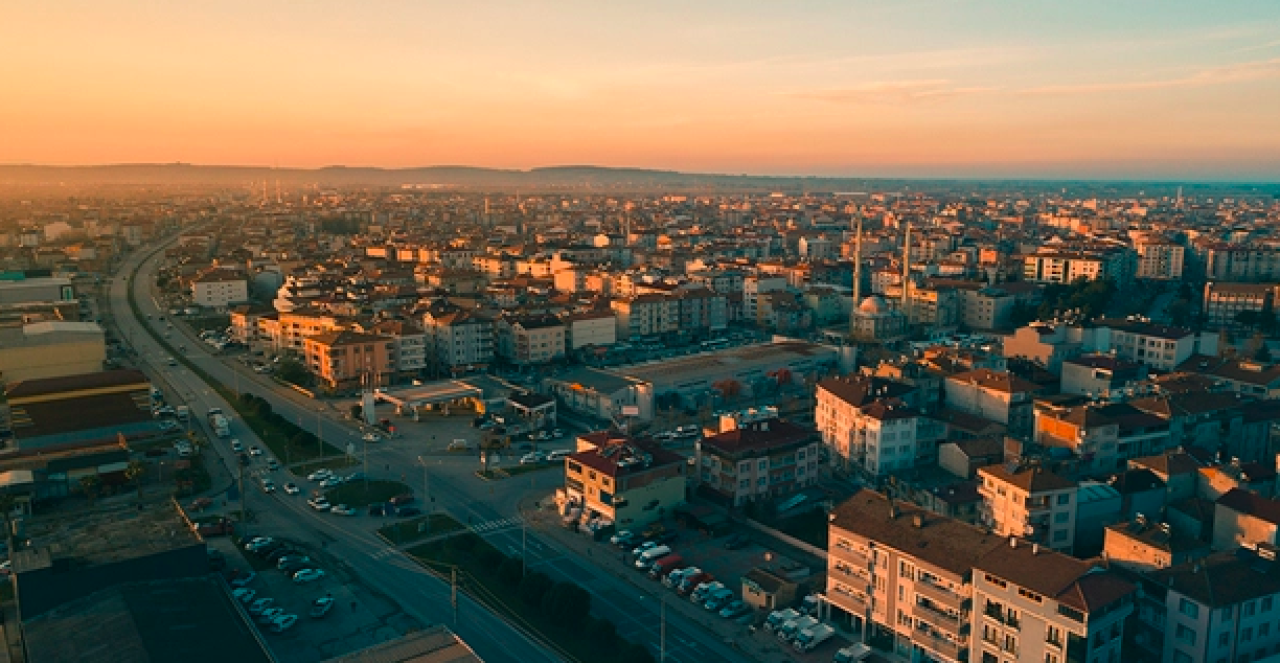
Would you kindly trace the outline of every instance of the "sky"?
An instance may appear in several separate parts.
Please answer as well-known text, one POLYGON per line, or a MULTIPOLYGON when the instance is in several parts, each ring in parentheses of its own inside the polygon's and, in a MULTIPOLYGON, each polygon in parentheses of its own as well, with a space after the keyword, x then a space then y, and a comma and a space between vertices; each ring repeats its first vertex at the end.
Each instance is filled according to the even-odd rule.
POLYGON ((1280 181, 1280 3, 1275 0, 1218 2, 1171 0, 839 0, 528 1, 330 0, 48 1, 0 0, 0 163, 77 164, 178 162, 292 167, 469 165, 510 168, 584 164, 724 173, 874 177, 1139 178, 1280 181))

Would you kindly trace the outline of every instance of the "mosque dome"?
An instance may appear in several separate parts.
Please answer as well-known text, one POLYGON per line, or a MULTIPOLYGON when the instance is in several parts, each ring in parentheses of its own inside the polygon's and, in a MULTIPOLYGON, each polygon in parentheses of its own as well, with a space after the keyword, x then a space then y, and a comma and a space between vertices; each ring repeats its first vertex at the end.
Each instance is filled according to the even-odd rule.
POLYGON ((890 308, 886 302, 878 295, 873 295, 863 300, 858 308, 859 313, 866 315, 884 315, 891 312, 890 308))

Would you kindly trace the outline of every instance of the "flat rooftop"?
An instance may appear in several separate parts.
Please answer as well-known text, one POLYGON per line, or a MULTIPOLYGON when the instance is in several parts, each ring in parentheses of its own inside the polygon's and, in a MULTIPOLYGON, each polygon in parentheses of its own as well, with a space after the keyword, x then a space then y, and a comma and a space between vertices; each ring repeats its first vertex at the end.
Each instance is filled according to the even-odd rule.
POLYGON ((187 525, 174 504, 158 500, 145 503, 145 508, 139 512, 136 499, 120 500, 98 500, 91 510, 80 509, 38 515, 25 521, 25 528, 32 546, 14 553, 15 570, 35 570, 52 563, 52 559, 71 558, 76 566, 93 566, 121 561, 200 543, 199 539, 187 525))

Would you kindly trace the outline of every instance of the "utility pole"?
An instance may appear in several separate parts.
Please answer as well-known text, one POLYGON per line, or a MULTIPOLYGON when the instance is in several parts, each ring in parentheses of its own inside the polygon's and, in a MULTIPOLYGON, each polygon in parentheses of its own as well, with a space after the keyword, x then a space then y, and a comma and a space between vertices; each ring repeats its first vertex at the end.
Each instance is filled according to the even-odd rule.
POLYGON ((451 568, 451 603, 453 611, 453 619, 455 628, 457 627, 458 621, 457 581, 457 567, 455 566, 451 568))
POLYGON ((318 454, 317 458, 323 458, 323 444, 321 422, 320 415, 321 411, 317 409, 316 417, 317 415, 317 430, 316 435, 318 442, 318 454))
POLYGON ((665 595, 659 595, 660 605, 660 652, 659 663, 665 663, 666 651, 666 622, 665 595))
POLYGON ((522 553, 521 557, 522 571, 522 578, 527 572, 527 524, 521 511, 522 545, 522 553))

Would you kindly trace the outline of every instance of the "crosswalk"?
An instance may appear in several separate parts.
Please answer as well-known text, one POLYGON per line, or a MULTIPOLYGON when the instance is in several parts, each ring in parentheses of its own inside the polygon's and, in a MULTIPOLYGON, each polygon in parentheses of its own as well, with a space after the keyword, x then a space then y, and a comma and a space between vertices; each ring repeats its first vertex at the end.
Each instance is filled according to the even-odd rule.
POLYGON ((523 520, 519 517, 513 517, 509 518, 492 520, 474 524, 470 526, 471 530, 477 533, 489 533, 521 526, 523 520))

